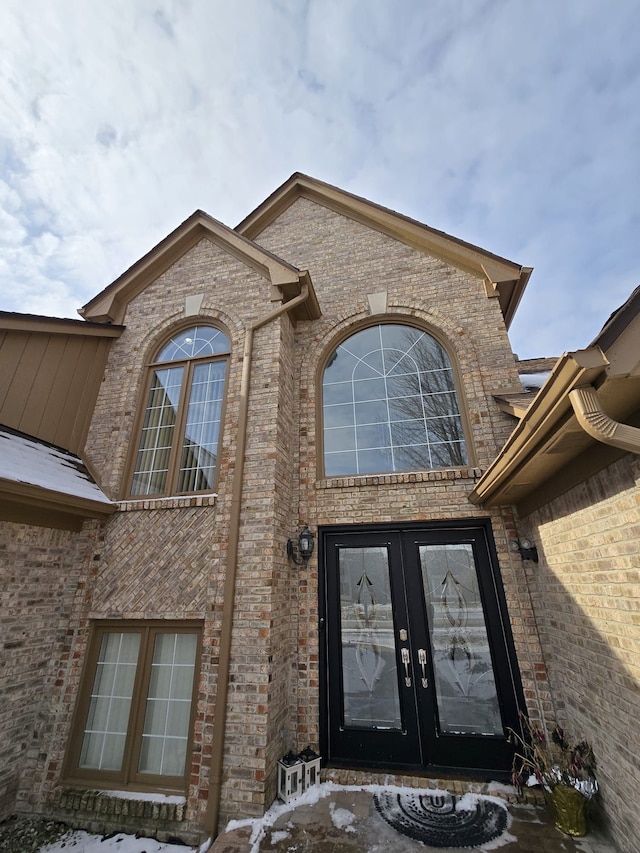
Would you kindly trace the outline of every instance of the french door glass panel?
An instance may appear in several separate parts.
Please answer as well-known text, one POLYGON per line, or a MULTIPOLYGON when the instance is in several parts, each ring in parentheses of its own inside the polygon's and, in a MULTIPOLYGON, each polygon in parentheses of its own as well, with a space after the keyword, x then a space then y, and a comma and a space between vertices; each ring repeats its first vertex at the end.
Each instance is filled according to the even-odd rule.
POLYGON ((419 545, 420 566, 428 621, 428 628, 436 692, 440 732, 447 734, 503 735, 503 728, 494 673, 472 547, 470 543, 419 545))
POLYGON ((342 662, 343 718, 345 728, 351 727, 398 730, 402 729, 396 658, 395 634, 393 618, 388 550, 385 546, 339 549, 340 619, 342 662))

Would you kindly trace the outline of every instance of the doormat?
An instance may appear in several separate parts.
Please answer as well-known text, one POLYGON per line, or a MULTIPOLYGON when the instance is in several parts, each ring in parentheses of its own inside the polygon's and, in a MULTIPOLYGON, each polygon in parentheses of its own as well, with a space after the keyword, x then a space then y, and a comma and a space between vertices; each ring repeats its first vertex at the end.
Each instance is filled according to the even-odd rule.
POLYGON ((399 833, 430 846, 438 848, 466 848, 486 843, 500 836, 507 829, 508 815, 506 806, 493 800, 475 795, 459 797, 446 793, 438 794, 388 792, 374 794, 375 807, 384 820, 399 833))

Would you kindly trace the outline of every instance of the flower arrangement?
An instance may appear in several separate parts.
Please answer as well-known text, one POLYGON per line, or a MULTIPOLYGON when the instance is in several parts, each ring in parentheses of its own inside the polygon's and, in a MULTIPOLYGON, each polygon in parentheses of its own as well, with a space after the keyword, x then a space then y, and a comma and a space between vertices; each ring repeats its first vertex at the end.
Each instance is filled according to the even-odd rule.
POLYGON ((526 716, 520 712, 522 736, 510 728, 509 742, 517 746, 513 761, 511 782, 521 794, 524 785, 541 784, 548 793, 559 785, 564 785, 575 789, 587 799, 591 798, 598 792, 598 784, 595 777, 596 761, 591 745, 585 739, 571 743, 560 726, 556 725, 549 740, 541 729, 532 725, 526 716))

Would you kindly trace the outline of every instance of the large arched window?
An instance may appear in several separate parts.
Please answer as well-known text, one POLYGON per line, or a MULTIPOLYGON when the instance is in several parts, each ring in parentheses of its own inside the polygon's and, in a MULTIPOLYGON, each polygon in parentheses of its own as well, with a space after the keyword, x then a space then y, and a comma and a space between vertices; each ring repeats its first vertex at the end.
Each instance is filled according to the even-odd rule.
POLYGON ((323 421, 325 476, 336 476, 462 466, 467 464, 467 452, 451 363, 443 346, 429 334, 412 326, 397 324, 383 324, 365 328, 351 336, 338 346, 329 359, 323 375, 323 421))
POLYGON ((219 448, 229 340, 217 327, 200 325, 181 330, 159 349, 150 368, 149 387, 129 494, 148 496, 182 494, 212 490, 214 486, 219 448))

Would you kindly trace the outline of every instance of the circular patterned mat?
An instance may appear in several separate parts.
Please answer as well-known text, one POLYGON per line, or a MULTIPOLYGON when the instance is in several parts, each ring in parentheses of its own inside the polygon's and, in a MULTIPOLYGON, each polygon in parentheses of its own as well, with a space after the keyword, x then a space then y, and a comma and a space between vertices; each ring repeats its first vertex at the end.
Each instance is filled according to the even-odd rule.
POLYGON ((374 801, 377 811, 389 825, 402 834, 436 848, 463 848, 483 844, 500 836, 507 828, 508 813, 506 806, 491 799, 470 795, 460 798, 445 792, 436 794, 388 792, 374 794, 374 801))

